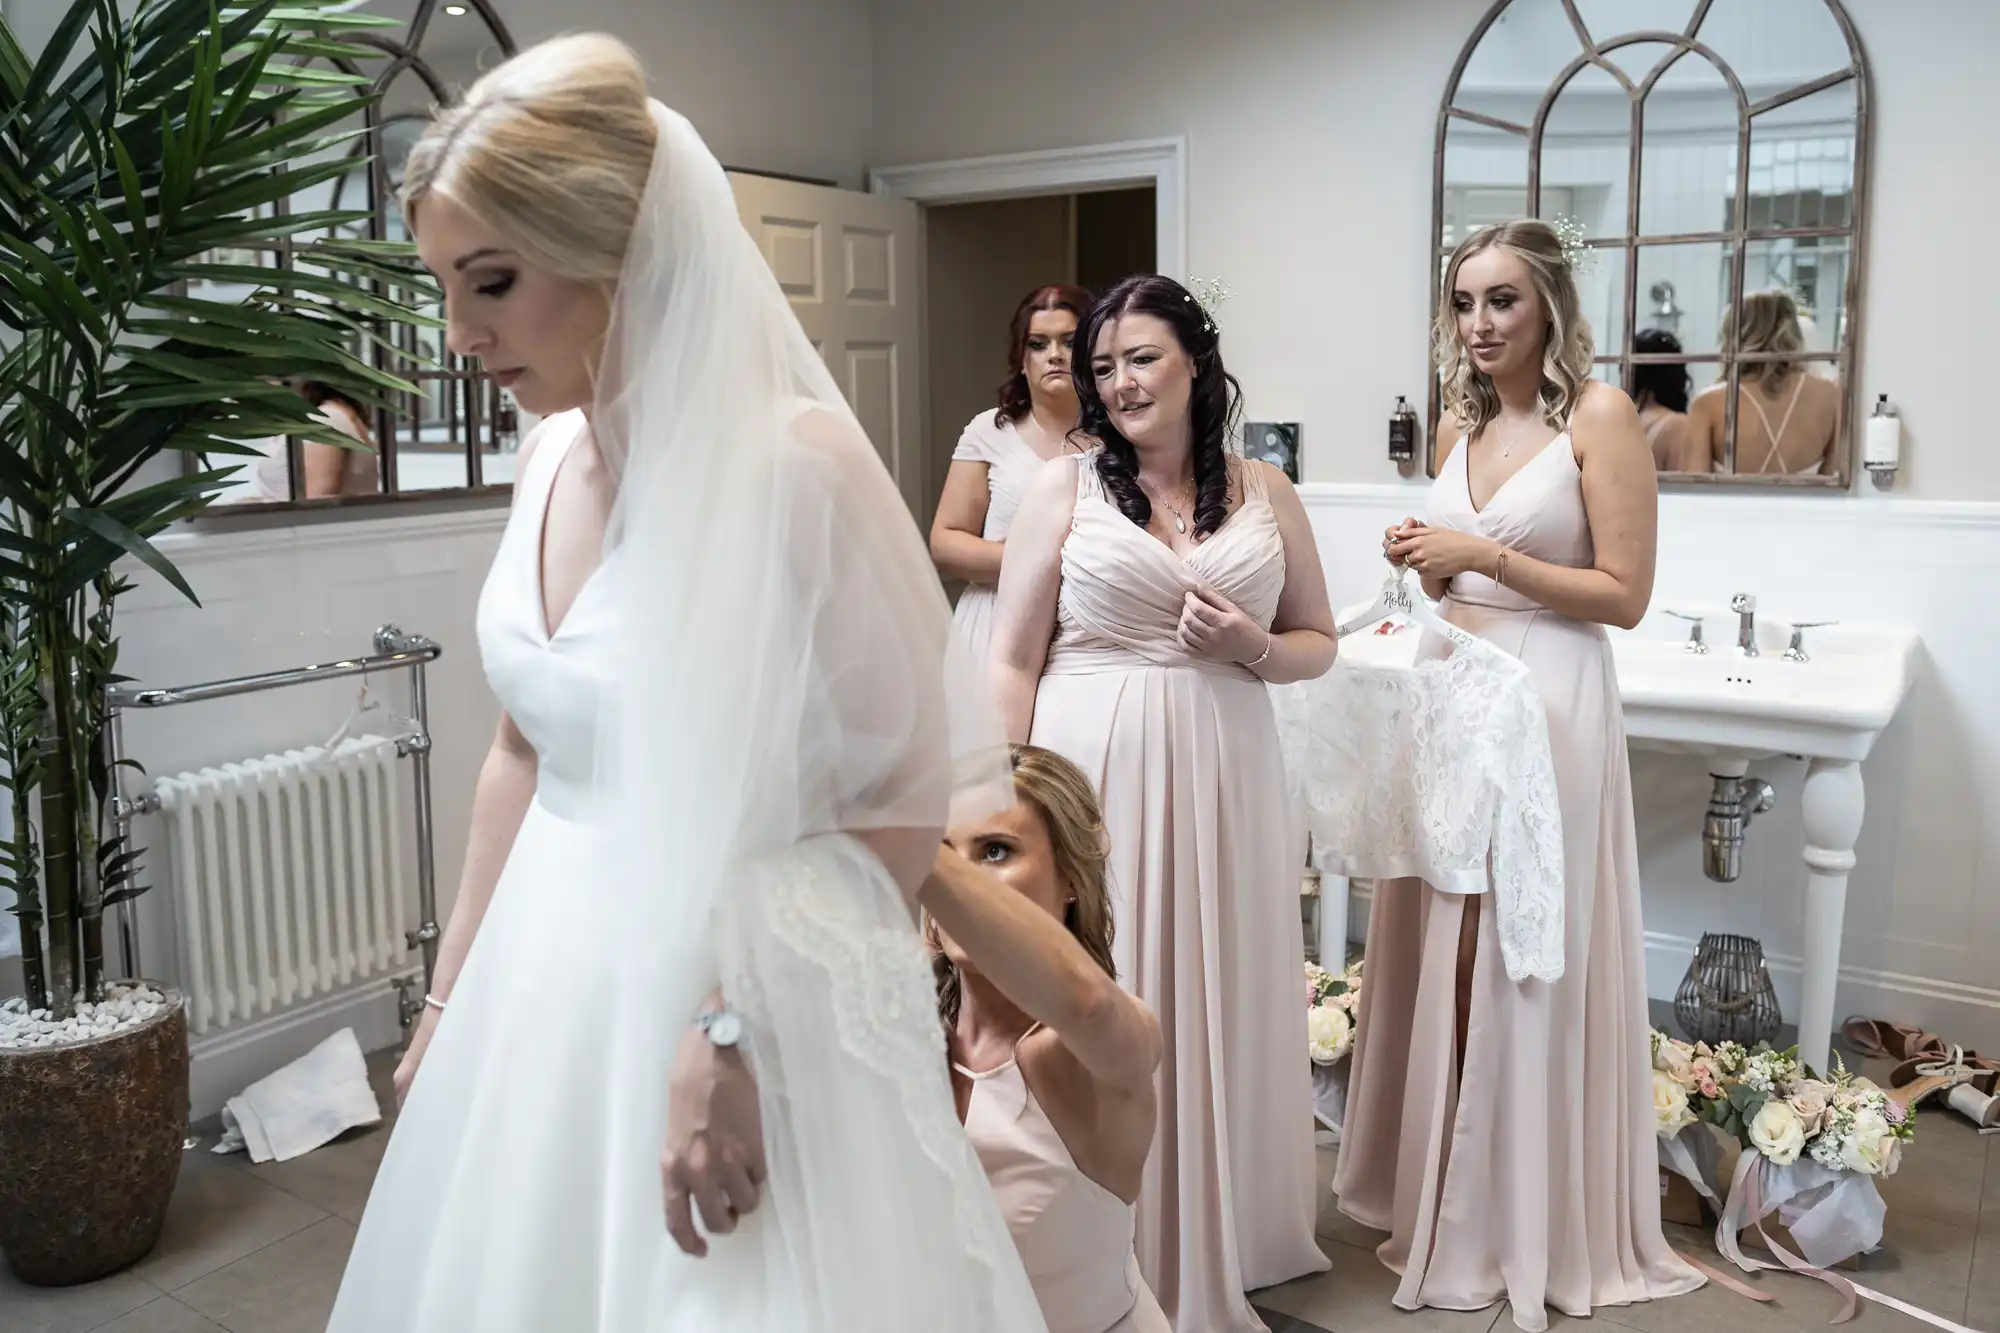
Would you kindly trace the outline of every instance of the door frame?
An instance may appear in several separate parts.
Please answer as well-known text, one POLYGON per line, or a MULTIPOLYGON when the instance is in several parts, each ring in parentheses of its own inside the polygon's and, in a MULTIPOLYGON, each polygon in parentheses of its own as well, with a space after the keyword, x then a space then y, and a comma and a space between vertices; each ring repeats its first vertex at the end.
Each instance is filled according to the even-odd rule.
MULTIPOLYGON (((1087 192, 1151 185, 1155 191, 1156 263, 1159 273, 1186 282, 1186 192, 1188 145, 1185 135, 1159 138, 937 161, 871 169, 867 176, 870 193, 907 199, 924 206, 1087 192)), ((927 443, 922 451, 924 504, 911 507, 923 523, 943 478, 929 476, 933 453, 927 443)), ((927 287, 919 306, 920 340, 928 347, 929 317, 927 287)), ((920 248, 918 259, 921 274, 927 261, 920 248)), ((928 402, 928 378, 922 388, 928 402)))
POLYGON ((1178 280, 1186 280, 1186 193, 1188 145, 1185 135, 922 163, 870 170, 868 177, 870 192, 907 198, 923 205, 962 203, 1016 197, 1085 192, 1148 185, 1155 190, 1156 259, 1160 273, 1178 280))

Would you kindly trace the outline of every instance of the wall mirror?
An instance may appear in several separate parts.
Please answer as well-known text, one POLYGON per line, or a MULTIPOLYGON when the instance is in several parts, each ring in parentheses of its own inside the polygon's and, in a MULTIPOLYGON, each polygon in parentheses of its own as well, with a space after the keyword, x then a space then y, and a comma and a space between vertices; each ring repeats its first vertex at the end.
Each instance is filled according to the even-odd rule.
MULTIPOLYGON (((1663 480, 1725 484, 1845 487, 1852 473, 1855 351, 1868 142, 1868 72, 1856 32, 1838 0, 1497 0, 1459 53, 1439 115, 1434 174, 1432 310, 1451 249, 1481 226, 1525 216, 1575 221, 1590 251, 1578 279, 1597 348, 1597 377, 1623 386, 1637 401, 1663 480)), ((1438 469, 1441 403, 1435 376, 1430 393, 1429 470, 1438 469)))
MULTIPOLYGON (((403 326, 395 334, 423 363, 394 366, 386 349, 356 346, 356 351, 418 386, 392 410, 364 409, 354 424, 365 432, 374 451, 347 453, 295 439, 265 441, 262 460, 214 459, 214 466, 246 463, 208 515, 504 493, 513 481, 516 450, 533 421, 479 371, 477 362, 449 354, 440 331, 403 326)), ((395 21, 396 26, 362 30, 346 39, 382 50, 383 59, 361 66, 335 61, 346 73, 367 75, 382 99, 370 107, 358 105, 349 127, 366 132, 330 152, 352 158, 354 169, 286 201, 285 212, 355 210, 366 216, 339 229, 351 239, 408 240, 396 199, 403 161, 436 106, 453 103, 478 76, 515 53, 515 45, 491 0, 367 0, 356 9, 395 21)), ((268 252, 232 254, 227 262, 286 267, 294 249, 311 243, 320 233, 305 230, 268 252)), ((415 293, 383 290, 389 299, 429 305, 415 293)), ((329 409, 338 421, 349 415, 337 405, 329 409)))

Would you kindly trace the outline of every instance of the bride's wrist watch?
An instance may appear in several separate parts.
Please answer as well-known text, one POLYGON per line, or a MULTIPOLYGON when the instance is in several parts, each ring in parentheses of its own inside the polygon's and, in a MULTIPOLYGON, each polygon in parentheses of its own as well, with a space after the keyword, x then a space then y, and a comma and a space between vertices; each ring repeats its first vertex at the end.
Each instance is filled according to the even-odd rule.
POLYGON ((700 1012, 695 1019, 695 1024, 715 1047, 726 1049, 734 1048, 744 1035, 741 1017, 733 1010, 725 1006, 718 1009, 710 1009, 700 1012))

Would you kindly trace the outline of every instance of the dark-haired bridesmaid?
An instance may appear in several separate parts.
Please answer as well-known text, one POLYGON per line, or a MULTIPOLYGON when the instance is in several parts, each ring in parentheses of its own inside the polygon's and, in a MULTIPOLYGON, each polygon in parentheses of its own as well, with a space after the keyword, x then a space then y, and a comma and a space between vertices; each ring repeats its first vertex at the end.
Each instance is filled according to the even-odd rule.
POLYGON ((1010 323, 1008 377, 999 385, 997 410, 980 412, 967 425, 955 449, 931 531, 932 559, 942 575, 966 581, 953 620, 973 662, 983 666, 988 658, 995 593, 1006 537, 1022 499, 1040 466, 1066 452, 1077 452, 1081 445, 1070 440, 1078 421, 1078 400, 1072 376, 1073 342, 1079 319, 1090 309, 1091 294, 1077 287, 1057 284, 1039 287, 1023 298, 1010 323))
POLYGON ((1160 276, 1126 279, 1097 301, 1079 329, 1081 429, 1103 446, 1088 456, 1047 464, 1024 499, 1008 544, 993 632, 993 685, 1011 736, 1069 757, 1099 786, 1109 836, 1119 975, 1158 1014, 1163 1034, 1159 1129, 1138 1204, 1137 1250, 1144 1275, 1179 1329, 1226 1333, 1263 1329, 1244 1293, 1327 1268, 1315 1239, 1315 1186, 1294 822, 1267 685, 1318 677, 1335 659, 1334 623, 1314 537, 1296 491, 1277 468, 1236 458, 1228 445, 1241 394, 1222 364, 1214 321, 1181 285, 1160 276))

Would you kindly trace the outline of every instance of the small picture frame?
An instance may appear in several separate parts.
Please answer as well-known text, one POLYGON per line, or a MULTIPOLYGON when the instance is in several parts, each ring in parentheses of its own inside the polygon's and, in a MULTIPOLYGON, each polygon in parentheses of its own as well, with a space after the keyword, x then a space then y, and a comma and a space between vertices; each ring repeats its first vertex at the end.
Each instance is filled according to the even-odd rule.
POLYGON ((1251 422, 1244 425, 1243 452, 1245 458, 1267 462, 1278 468, 1296 485, 1302 481, 1301 443, 1302 427, 1300 423, 1251 422))

